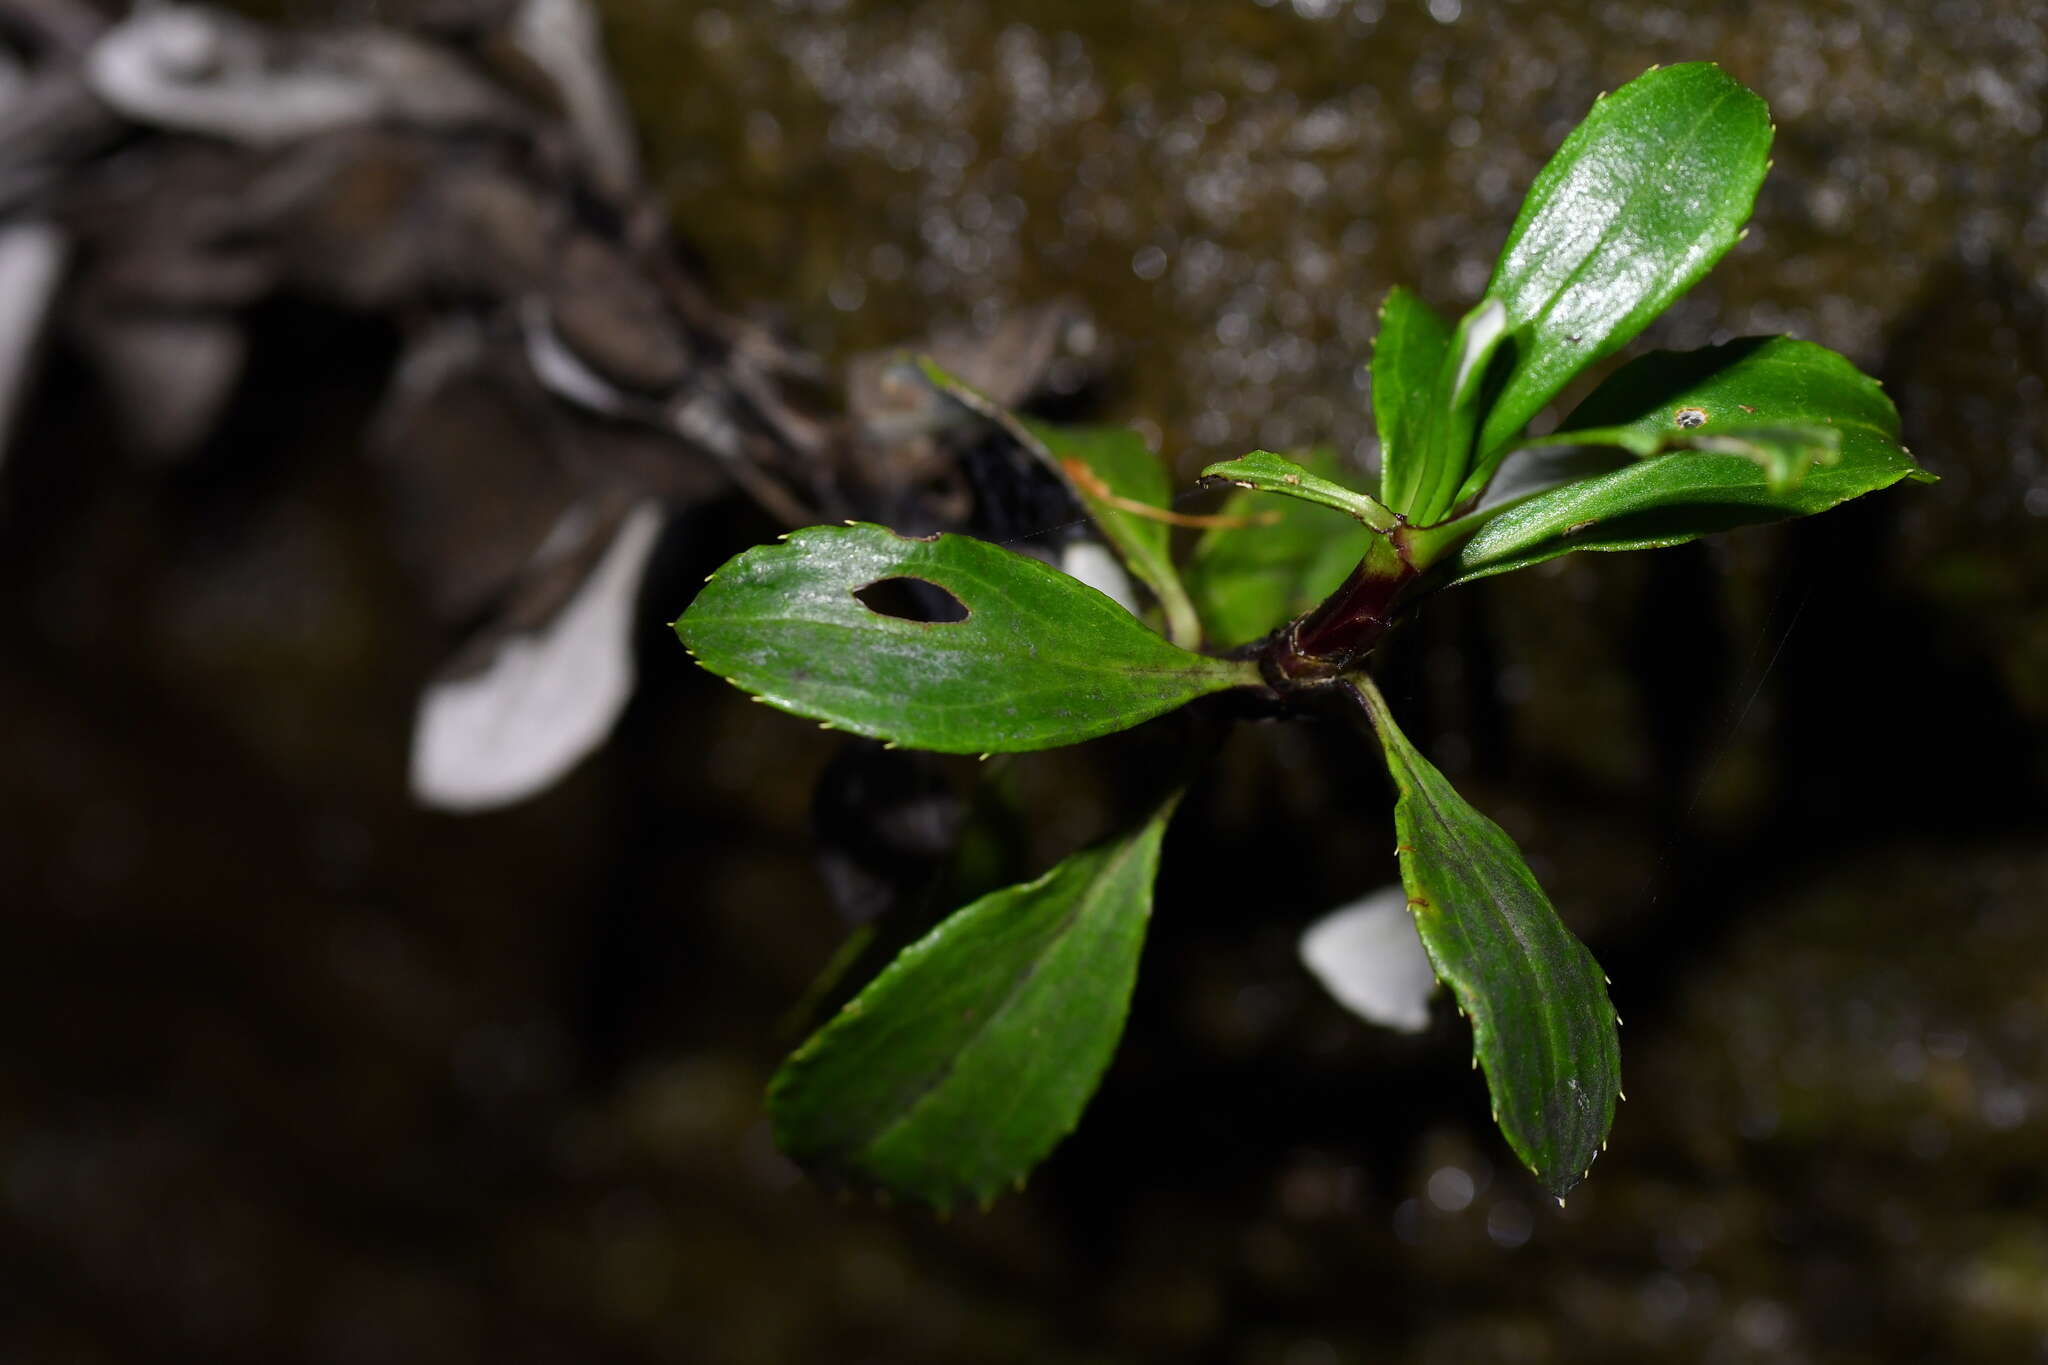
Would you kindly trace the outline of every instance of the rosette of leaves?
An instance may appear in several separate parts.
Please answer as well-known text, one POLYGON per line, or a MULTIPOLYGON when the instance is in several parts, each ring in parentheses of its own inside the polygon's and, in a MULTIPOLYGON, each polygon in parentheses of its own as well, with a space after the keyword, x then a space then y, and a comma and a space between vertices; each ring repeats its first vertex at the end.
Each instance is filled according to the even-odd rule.
MULTIPOLYGON (((1255 693, 1269 710, 1336 696, 1376 735, 1397 794, 1393 821, 1406 900, 1433 969, 1469 1020, 1502 1135, 1538 1179, 1561 1199, 1604 1147, 1621 1087, 1616 1019, 1593 954, 1567 929, 1507 834, 1464 801, 1402 733, 1367 672, 1376 645, 1423 595, 1577 551, 1662 547, 1741 525, 1803 515, 1923 474, 1900 443, 1897 414, 1876 383, 1823 346, 1778 336, 1641 356, 1611 373, 1551 434, 1532 440, 1526 427, 1573 379, 1629 342, 1736 243, 1765 173, 1773 129, 1762 99, 1708 63, 1655 69, 1599 100, 1534 181, 1481 299, 1454 322, 1403 288, 1386 298, 1370 370, 1382 465, 1376 490, 1352 487, 1334 465, 1256 452, 1203 471, 1236 486, 1221 520, 1174 560, 1167 473, 1134 433, 1034 426, 929 371, 935 383, 1006 426, 1074 491, 1154 604, 1143 618, 1035 558, 957 535, 909 540, 875 524, 809 528, 740 555, 715 573, 675 628, 698 661, 772 706, 897 745, 976 755, 1078 744, 1224 693, 1255 693), (943 610, 888 612, 869 605, 905 579, 943 610)), ((905 948, 794 1053, 770 1085, 770 1114, 784 1150, 819 1174, 948 1207, 1018 1183, 1075 1124, 1113 1055, 1135 980, 1162 837, 1178 796, 1166 794, 1150 814, 1027 881, 976 898, 905 948)))

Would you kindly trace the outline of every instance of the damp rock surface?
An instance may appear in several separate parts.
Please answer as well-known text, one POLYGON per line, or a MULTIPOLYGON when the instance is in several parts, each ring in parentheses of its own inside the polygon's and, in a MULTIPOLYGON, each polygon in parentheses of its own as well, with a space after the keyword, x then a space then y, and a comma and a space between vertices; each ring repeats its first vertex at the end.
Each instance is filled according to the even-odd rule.
MULTIPOLYGON (((1384 290, 1408 282, 1448 309, 1475 298, 1528 180, 1593 98, 1657 62, 1716 59, 1772 103, 1778 158, 1749 237, 1650 339, 1675 346, 1782 329, 1841 350, 1888 382, 1935 488, 1898 489, 1817 520, 1650 555, 1572 558, 1446 596, 1388 658, 1383 683, 1418 746, 1507 830, 1614 978, 1627 1093, 1608 1152, 1562 1210, 1521 1173, 1491 1127, 1465 1024, 1441 1006, 1418 1038, 1372 1031, 1322 995, 1295 959, 1302 928, 1395 875, 1387 797, 1368 749, 1335 727, 1245 727, 1172 835, 1128 1037, 1085 1124, 1021 1194, 947 1222, 819 1192, 773 1149, 759 1105, 797 1002, 845 932, 811 859, 810 800, 840 744, 693 669, 651 617, 619 739, 537 802, 464 821, 415 809, 404 791, 405 728, 435 637, 356 462, 386 364, 345 336, 287 374, 202 467, 167 475, 127 467, 69 358, 0 485, 0 1354, 26 1360, 1146 1362, 2010 1362, 2048 1351, 2048 1192, 2038 1154, 2048 1110, 2048 637, 2048 137, 2048 12, 2015 0, 1761 2, 1732 13, 1666 5, 1291 0, 1164 4, 605 0, 606 32, 666 202, 721 286, 836 360, 946 324, 992 329, 1018 306, 1073 296, 1092 313, 1102 415, 1142 423, 1181 466, 1313 440, 1370 461, 1362 367, 1384 290)), ((1035 757, 1016 776, 1035 868, 1112 823, 1131 750, 1035 757)), ((772 527, 732 512, 677 553, 675 593, 772 527)))

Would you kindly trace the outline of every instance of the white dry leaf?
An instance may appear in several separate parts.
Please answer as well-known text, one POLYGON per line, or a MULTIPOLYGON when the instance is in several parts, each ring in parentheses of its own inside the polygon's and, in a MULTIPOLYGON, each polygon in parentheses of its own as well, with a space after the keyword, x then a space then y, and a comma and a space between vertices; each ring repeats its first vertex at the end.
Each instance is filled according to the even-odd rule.
POLYGON ((353 72, 312 69, 284 73, 273 69, 263 30, 247 21, 200 6, 171 4, 144 9, 109 29, 88 54, 84 72, 94 94, 125 117, 144 124, 212 135, 251 145, 276 145, 370 121, 378 111, 378 92, 353 72))
POLYGON ((538 297, 530 297, 523 301, 520 316, 527 361, 543 387, 562 400, 607 417, 626 418, 640 415, 638 409, 642 406, 597 373, 563 343, 552 323, 546 303, 538 297))
POLYGON ((1298 948, 1303 963, 1337 1001, 1367 1021, 1403 1032, 1418 1033, 1428 1029, 1431 998, 1437 987, 1436 975, 1415 925, 1404 888, 1397 884, 1374 892, 1319 919, 1302 934, 1298 948))
POLYGON ((247 146, 273 147, 381 121, 431 128, 518 126, 524 114, 503 91, 472 72, 462 59, 394 30, 361 25, 298 35, 270 28, 208 5, 174 4, 146 5, 107 30, 88 52, 83 71, 91 92, 123 117, 147 126, 217 137, 247 146))
POLYGON ((416 799, 430 807, 469 813, 504 806, 541 791, 606 739, 634 688, 633 606, 664 519, 659 503, 648 499, 631 508, 599 562, 563 609, 536 631, 506 637, 482 672, 428 684, 418 707, 412 747, 411 786, 416 799))
POLYGON ((638 180, 637 151, 630 112, 612 76, 604 53, 597 15, 585 0, 523 0, 512 22, 512 41, 554 80, 575 136, 604 188, 614 194, 626 194, 638 180))

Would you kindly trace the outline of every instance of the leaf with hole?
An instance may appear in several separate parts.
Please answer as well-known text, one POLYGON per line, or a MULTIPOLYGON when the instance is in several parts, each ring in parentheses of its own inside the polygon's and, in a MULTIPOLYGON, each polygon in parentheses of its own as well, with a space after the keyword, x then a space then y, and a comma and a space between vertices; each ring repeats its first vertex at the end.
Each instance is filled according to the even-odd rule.
POLYGON ((1177 796, 1166 800, 1139 829, 1073 854, 1036 881, 995 891, 959 911, 905 951, 784 1064, 770 1085, 769 1104, 778 1144, 795 1160, 830 1178, 889 1191, 945 1209, 964 1199, 985 1203, 1021 1180, 1073 1128, 1111 1060, 1126 1018, 1151 904, 1160 844, 1177 796))
POLYGON ((1702 277, 1737 240, 1767 169, 1772 127, 1764 101, 1710 63, 1692 63, 1652 70, 1599 101, 1536 178, 1507 240, 1485 293, 1506 307, 1508 331, 1491 404, 1476 444, 1477 458, 1453 505, 1476 495, 1529 421, 1583 369, 1627 343, 1702 277))
POLYGON ((1734 527, 1815 513, 1905 479, 1932 481, 1900 443, 1897 413, 1879 385, 1841 356, 1811 342, 1775 337, 1746 339, 1691 352, 1652 352, 1621 368, 1591 395, 1545 443, 1602 445, 1634 450, 1669 450, 1599 476, 1567 483, 1505 508, 1451 524, 1462 543, 1441 545, 1443 586, 1535 564, 1577 550, 1628 550, 1670 545, 1734 527), (1818 427, 1835 435, 1807 437, 1819 454, 1832 447, 1833 461, 1813 460, 1797 479, 1773 481, 1768 455, 1684 448, 1724 434, 1735 443, 1791 439, 1818 427))
POLYGON ((719 568, 675 627, 699 663, 773 705, 854 732, 943 753, 1020 752, 1071 744, 1133 726, 1211 692, 1259 682, 1254 664, 1197 656, 1162 639, 1106 596, 1029 557, 960 535, 911 540, 874 524, 801 529, 781 543, 752 549, 719 568), (877 613, 856 594, 891 578, 918 580, 955 600, 965 619, 941 624, 877 613))
POLYGON ((936 387, 1004 429, 1066 484, 1134 575, 1154 593, 1166 618, 1168 636, 1177 644, 1192 649, 1201 639, 1198 619, 1173 562, 1170 542, 1171 482, 1163 464, 1136 431, 1127 428, 1069 427, 1022 418, 926 359, 919 362, 925 377, 936 387))
POLYGON ((1380 739, 1398 793, 1395 821, 1402 878, 1419 932, 1437 973, 1472 1023, 1476 1059, 1484 1070, 1503 1136, 1544 1185, 1560 1199, 1581 1180, 1607 1139, 1620 1089, 1618 1025, 1599 967, 1586 947, 1565 927, 1506 832, 1469 805, 1401 733, 1376 687, 1361 675, 1352 684, 1380 739))

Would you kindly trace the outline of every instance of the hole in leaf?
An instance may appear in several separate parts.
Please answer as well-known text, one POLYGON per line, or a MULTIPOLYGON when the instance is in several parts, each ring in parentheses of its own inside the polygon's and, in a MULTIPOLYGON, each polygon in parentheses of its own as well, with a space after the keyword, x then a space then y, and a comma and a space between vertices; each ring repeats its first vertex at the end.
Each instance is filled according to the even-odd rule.
POLYGON ((920 623, 950 624, 965 621, 970 613, 968 607, 951 592, 926 580, 910 577, 893 577, 876 581, 855 591, 854 595, 865 606, 880 615, 920 623))

